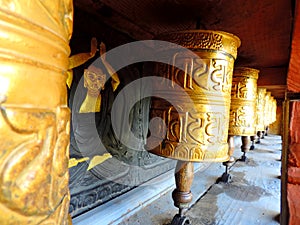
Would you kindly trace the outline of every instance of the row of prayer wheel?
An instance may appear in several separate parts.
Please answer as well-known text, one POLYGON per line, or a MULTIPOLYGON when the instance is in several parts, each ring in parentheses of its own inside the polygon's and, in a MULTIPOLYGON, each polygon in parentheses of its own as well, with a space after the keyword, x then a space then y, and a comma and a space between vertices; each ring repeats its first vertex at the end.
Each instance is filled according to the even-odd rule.
MULTIPOLYGON (((159 95, 163 92, 168 92, 167 98, 168 102, 152 96, 152 103, 150 111, 150 118, 161 117, 167 128, 167 133, 161 132, 161 124, 156 124, 153 141, 163 138, 162 142, 154 148, 150 149, 152 153, 162 156, 179 160, 196 162, 211 161, 223 161, 228 159, 228 150, 227 139, 228 135, 248 136, 255 135, 258 130, 262 131, 270 124, 276 120, 276 101, 266 89, 257 87, 257 82, 259 70, 245 67, 234 67, 234 61, 237 56, 237 49, 240 44, 239 38, 231 34, 223 32, 199 30, 171 33, 158 37, 163 40, 175 43, 193 51, 193 57, 187 52, 179 52, 173 49, 174 53, 169 65, 164 65, 160 63, 155 63, 154 74, 171 80, 171 82, 181 87, 187 95, 183 95, 180 90, 173 85, 166 86, 158 85, 154 87, 155 96, 159 95)), ((154 146, 148 141, 147 146, 154 146)))
POLYGON ((237 56, 237 49, 240 45, 240 39, 234 35, 225 32, 201 30, 191 30, 180 32, 170 33, 162 35, 158 39, 174 43, 184 47, 193 53, 174 48, 168 50, 172 52, 169 65, 155 63, 153 74, 171 80, 171 84, 163 86, 154 84, 154 96, 160 96, 163 92, 168 101, 153 97, 150 112, 150 118, 160 117, 162 121, 154 126, 151 131, 152 138, 148 140, 147 144, 149 151, 157 155, 178 160, 175 173, 176 187, 172 195, 175 206, 179 208, 179 213, 173 218, 172 225, 190 224, 183 213, 192 198, 190 190, 193 177, 193 162, 224 162, 230 159, 231 153, 228 143, 228 136, 254 136, 259 129, 264 129, 276 119, 276 102, 266 90, 262 94, 260 87, 257 91, 257 82, 259 71, 255 69, 243 67, 234 67, 234 62, 237 56), (163 122, 166 126, 166 133, 162 131, 163 122), (157 146, 158 140, 163 140, 157 146), (177 84, 180 88, 175 88, 177 84))
MULTIPOLYGON (((55 1, 32 1, 32 4, 24 4, 15 0, 0 5, 1 32, 0 39, 1 62, 0 87, 0 131, 2 135, 0 143, 1 184, 0 193, 0 220, 4 224, 68 224, 68 208, 70 197, 68 187, 68 151, 70 127, 70 114, 67 104, 66 78, 69 65, 68 57, 70 53, 69 42, 72 33, 73 15, 73 5, 71 0, 55 1)), ((196 30, 164 34, 159 39, 177 44, 189 50, 171 49, 173 55, 167 68, 159 63, 155 65, 154 73, 172 81, 169 86, 154 88, 155 95, 159 96, 163 91, 168 97, 167 102, 153 97, 149 117, 160 117, 166 125, 167 131, 163 133, 159 122, 152 128, 154 145, 148 141, 147 145, 152 153, 162 156, 179 160, 176 169, 176 188, 173 194, 174 203, 179 209, 179 214, 174 217, 172 224, 185 224, 186 219, 183 215, 183 211, 191 200, 190 188, 193 175, 193 162, 215 161, 223 162, 229 159, 227 139, 229 135, 252 135, 258 130, 266 127, 275 120, 276 102, 271 105, 271 94, 260 94, 266 97, 256 99, 256 81, 258 77, 258 71, 250 68, 234 68, 234 62, 237 57, 237 49, 240 45, 240 39, 234 35, 225 32, 196 30), (157 140, 164 139, 156 146, 157 140), (256 100, 258 111, 256 115, 256 100)))
POLYGON ((269 92, 264 88, 258 88, 258 90, 257 95, 258 93, 257 102, 257 109, 256 126, 256 130, 259 131, 265 131, 265 130, 268 126, 276 121, 276 115, 277 103, 273 96, 271 96, 271 92, 269 92))

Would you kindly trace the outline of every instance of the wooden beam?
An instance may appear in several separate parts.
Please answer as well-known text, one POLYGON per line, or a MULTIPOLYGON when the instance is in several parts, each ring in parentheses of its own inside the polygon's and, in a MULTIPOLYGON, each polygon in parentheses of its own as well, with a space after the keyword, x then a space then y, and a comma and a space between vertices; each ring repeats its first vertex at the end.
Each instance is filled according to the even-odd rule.
POLYGON ((137 21, 131 21, 110 7, 99 0, 99 1, 86 0, 82 1, 74 0, 74 5, 79 8, 94 16, 96 18, 101 22, 127 35, 136 40, 139 40, 152 39, 154 35, 147 30, 140 27, 140 26, 136 25, 137 21))
POLYGON ((287 67, 278 67, 274 68, 262 68, 258 69, 260 70, 258 82, 258 86, 275 85, 286 85, 287 73, 287 67))

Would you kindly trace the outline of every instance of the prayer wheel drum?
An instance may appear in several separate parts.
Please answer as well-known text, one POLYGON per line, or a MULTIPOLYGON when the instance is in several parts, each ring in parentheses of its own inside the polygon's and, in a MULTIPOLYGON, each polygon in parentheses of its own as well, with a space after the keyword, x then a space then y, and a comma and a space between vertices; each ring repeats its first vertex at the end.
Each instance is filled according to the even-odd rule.
POLYGON ((270 119, 270 123, 268 124, 272 124, 274 121, 274 100, 275 100, 273 96, 271 96, 269 106, 270 104, 269 108, 270 106, 269 113, 270 119))
POLYGON ((264 127, 266 130, 266 128, 271 122, 271 101, 272 95, 271 97, 271 92, 267 91, 265 96, 264 107, 264 117, 265 115, 264 122, 264 127))
POLYGON ((152 97, 150 113, 150 118, 159 117, 166 127, 165 135, 161 131, 162 123, 151 128, 151 134, 158 139, 162 139, 161 143, 153 148, 150 140, 147 141, 146 148, 151 152, 157 155, 178 160, 195 162, 210 161, 224 161, 228 160, 228 147, 227 140, 228 132, 231 85, 234 62, 237 55, 237 49, 240 45, 240 41, 238 37, 228 33, 219 31, 199 30, 190 30, 186 31, 170 33, 159 36, 158 39, 177 44, 187 49, 191 50, 194 56, 174 50, 170 59, 170 65, 159 63, 155 63, 154 75, 169 79, 171 85, 166 85, 162 88, 154 85, 154 96, 164 93, 168 101, 165 101, 160 98, 152 97), (179 85, 184 92, 174 88, 174 84, 179 85), (183 70, 176 68, 179 64, 183 70))
POLYGON ((256 122, 256 131, 264 131, 265 128, 264 123, 264 117, 265 119, 264 113, 265 97, 266 93, 266 89, 264 88, 258 88, 257 95, 257 104, 256 115, 257 113, 256 122))
POLYGON ((272 104, 272 122, 273 124, 276 120, 276 118, 277 104, 276 99, 273 99, 272 104))
POLYGON ((69 42, 72 33, 73 7, 72 1, 68 0, 40 1, 25 1, 12 0, 3 2, 0 6, 0 53, 0 131, 1 135, 0 144, 0 218, 1 224, 67 224, 69 203, 70 198, 68 186, 69 130, 69 110, 67 106, 66 74, 69 64, 68 58, 70 53, 69 42))
POLYGON ((256 131, 256 110, 257 88, 257 82, 259 70, 254 69, 245 67, 237 67, 234 69, 233 76, 231 94, 230 118, 228 134, 232 136, 250 136, 255 135, 256 131))

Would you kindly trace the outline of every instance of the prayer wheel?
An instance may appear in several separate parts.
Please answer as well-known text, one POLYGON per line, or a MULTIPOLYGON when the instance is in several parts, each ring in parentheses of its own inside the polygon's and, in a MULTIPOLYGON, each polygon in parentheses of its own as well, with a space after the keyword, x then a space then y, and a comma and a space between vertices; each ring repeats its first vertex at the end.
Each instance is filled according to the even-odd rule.
POLYGON ((256 133, 255 135, 251 136, 250 137, 251 143, 250 150, 254 150, 255 146, 254 144, 256 143, 259 144, 262 133, 263 132, 259 129, 263 130, 263 122, 264 124, 263 117, 263 106, 264 97, 266 90, 265 88, 257 88, 256 108, 256 119, 255 123, 256 129, 256 133), (256 137, 257 134, 258 139, 255 143, 256 137))
POLYGON ((255 134, 256 128, 256 109, 257 87, 257 82, 259 70, 243 67, 236 67, 234 70, 232 84, 231 96, 230 117, 229 127, 228 134, 235 136, 250 136, 255 134))
POLYGON ((275 121, 276 119, 276 110, 275 112, 273 111, 277 109, 274 108, 274 98, 271 94, 268 102, 268 125, 266 125, 265 130, 265 136, 268 136, 269 126, 270 125, 275 121), (274 119, 274 113, 275 115, 275 120, 274 119))
POLYGON ((160 117, 163 124, 156 124, 151 130, 152 139, 147 141, 146 148, 154 154, 161 156, 178 160, 175 177, 176 181, 176 188, 173 194, 174 205, 179 208, 179 214, 174 217, 172 224, 184 224, 183 209, 187 208, 192 198, 190 188, 192 182, 193 166, 192 162, 223 161, 228 160, 228 146, 227 141, 228 131, 230 100, 232 76, 234 64, 237 54, 237 49, 240 45, 240 41, 238 37, 225 32, 204 30, 192 30, 165 34, 158 37, 161 40, 177 44, 191 51, 193 55, 179 49, 167 50, 172 52, 169 65, 160 63, 155 63, 154 74, 169 80, 169 84, 162 86, 154 84, 154 92, 153 96, 162 95, 166 96, 167 101, 160 98, 152 97, 151 101, 150 118, 160 117), (163 125, 166 125, 166 132, 161 132, 163 125), (159 140, 163 140, 155 147, 153 147, 159 140), (174 88, 177 86, 181 88, 174 88))
POLYGON ((256 127, 257 135, 258 139, 256 143, 259 144, 260 144, 260 140, 262 137, 262 133, 265 129, 264 122, 265 117, 264 115, 265 99, 266 91, 268 91, 264 88, 260 88, 259 86, 257 93, 257 102, 256 115, 257 113, 256 120, 256 127))
POLYGON ((271 92, 267 91, 265 96, 264 109, 264 129, 262 133, 263 133, 262 139, 263 137, 268 135, 268 127, 271 123, 271 103, 272 99, 271 92))
POLYGON ((69 192, 68 186, 69 130, 69 110, 67 106, 67 97, 66 80, 69 61, 69 40, 72 32, 73 8, 72 0, 35 1, 26 1, 10 0, 1 2, 0 9, 0 53, 0 131, 1 135, 0 144, 0 224, 68 224, 69 192))
POLYGON ((276 118, 277 104, 276 99, 273 99, 272 104, 272 122, 273 124, 276 120, 276 118))
POLYGON ((258 88, 257 95, 257 104, 256 115, 257 113, 256 122, 256 131, 263 131, 264 129, 264 104, 265 100, 266 90, 265 88, 258 88))
POLYGON ((256 127, 256 109, 257 87, 257 81, 259 72, 260 71, 252 68, 242 67, 234 67, 231 94, 231 100, 230 111, 228 137, 229 149, 230 160, 228 162, 222 163, 226 166, 226 170, 221 179, 222 181, 227 182, 229 178, 228 171, 228 167, 234 160, 232 156, 234 151, 233 140, 233 136, 242 136, 242 144, 241 148, 244 153, 242 160, 245 160, 245 155, 249 150, 249 146, 250 142, 249 137, 255 135, 256 127))
MULTIPOLYGON (((251 136, 255 135, 256 129, 256 110, 257 88, 257 81, 259 72, 260 71, 252 68, 242 67, 238 67, 234 69, 232 85, 231 98, 230 116, 229 129, 229 136, 242 136, 242 144, 241 149, 244 154, 241 159, 243 161, 247 160, 245 154, 249 151, 250 137, 251 136)), ((231 151, 229 155, 232 155, 231 151)))

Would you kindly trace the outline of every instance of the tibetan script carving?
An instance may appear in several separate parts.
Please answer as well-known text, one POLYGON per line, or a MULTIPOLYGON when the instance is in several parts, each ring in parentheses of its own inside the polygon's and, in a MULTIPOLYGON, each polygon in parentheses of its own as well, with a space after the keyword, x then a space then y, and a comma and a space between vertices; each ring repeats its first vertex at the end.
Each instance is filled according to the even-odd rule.
POLYGON ((236 46, 240 45, 239 39, 226 33, 210 31, 187 31, 161 35, 159 39, 171 42, 192 50, 194 54, 190 52, 179 50, 177 52, 175 46, 171 47, 173 56, 168 66, 159 62, 155 64, 154 74, 165 78, 164 85, 158 84, 154 84, 154 96, 164 96, 165 100, 153 97, 151 103, 150 118, 158 117, 162 119, 156 126, 151 128, 151 137, 147 141, 147 148, 153 153, 162 156, 185 161, 226 161, 228 158, 227 134, 229 122, 228 116, 229 114, 231 87, 234 60, 237 51, 232 49, 232 42, 236 42, 236 46), (168 130, 164 133, 164 127, 168 130), (230 54, 224 54, 225 51, 230 54))
POLYGON ((229 124, 229 134, 232 135, 250 136, 255 134, 256 130, 256 111, 257 83, 258 75, 259 71, 251 68, 237 67, 239 68, 235 68, 233 77, 231 93, 230 121, 229 124))

